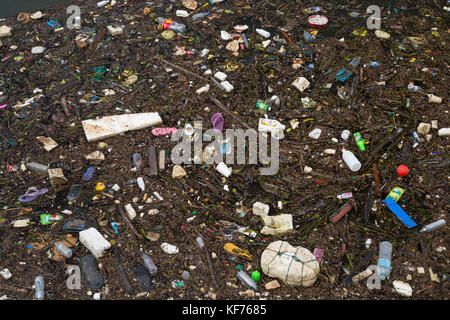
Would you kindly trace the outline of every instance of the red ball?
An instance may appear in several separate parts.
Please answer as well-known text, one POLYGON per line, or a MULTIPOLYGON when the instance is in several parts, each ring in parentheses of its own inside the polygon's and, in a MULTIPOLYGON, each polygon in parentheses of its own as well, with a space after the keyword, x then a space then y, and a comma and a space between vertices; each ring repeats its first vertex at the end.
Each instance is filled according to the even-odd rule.
POLYGON ((409 168, 405 165, 401 165, 397 167, 397 171, 398 175, 402 177, 408 175, 409 171, 409 168))

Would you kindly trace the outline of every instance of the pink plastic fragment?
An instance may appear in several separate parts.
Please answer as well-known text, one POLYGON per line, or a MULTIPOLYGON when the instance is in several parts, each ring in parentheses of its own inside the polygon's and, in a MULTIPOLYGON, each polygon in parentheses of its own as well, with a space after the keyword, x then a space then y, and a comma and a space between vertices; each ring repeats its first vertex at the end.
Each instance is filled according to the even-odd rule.
POLYGON ((171 128, 156 128, 152 129, 152 134, 156 136, 165 135, 167 135, 178 132, 177 131, 177 128, 169 127, 171 128))

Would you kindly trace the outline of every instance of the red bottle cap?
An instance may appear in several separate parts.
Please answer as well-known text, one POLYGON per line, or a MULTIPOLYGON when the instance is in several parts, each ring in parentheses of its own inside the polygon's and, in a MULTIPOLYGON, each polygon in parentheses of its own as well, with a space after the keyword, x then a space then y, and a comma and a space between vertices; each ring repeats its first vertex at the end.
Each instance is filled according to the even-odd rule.
POLYGON ((409 171, 409 168, 405 165, 401 165, 397 167, 397 171, 398 175, 402 177, 408 175, 409 171))

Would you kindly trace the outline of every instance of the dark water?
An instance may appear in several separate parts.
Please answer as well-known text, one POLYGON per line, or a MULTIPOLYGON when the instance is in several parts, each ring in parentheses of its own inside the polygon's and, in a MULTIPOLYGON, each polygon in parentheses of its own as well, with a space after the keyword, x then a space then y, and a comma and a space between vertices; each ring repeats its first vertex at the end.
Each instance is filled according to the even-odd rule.
POLYGON ((46 7, 50 7, 58 4, 67 3, 71 2, 67 0, 0 0, 0 18, 10 17, 11 16, 15 16, 22 11, 32 13, 32 12, 46 7))

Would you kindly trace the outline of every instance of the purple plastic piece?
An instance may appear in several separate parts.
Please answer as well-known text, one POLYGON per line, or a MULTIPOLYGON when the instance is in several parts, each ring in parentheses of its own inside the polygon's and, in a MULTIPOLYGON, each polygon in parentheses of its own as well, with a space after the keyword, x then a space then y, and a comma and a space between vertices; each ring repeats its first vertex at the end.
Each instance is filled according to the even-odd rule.
POLYGON ((212 116, 211 120, 213 127, 214 131, 217 132, 222 132, 224 123, 224 119, 222 113, 216 113, 212 116))
POLYGON ((44 189, 36 190, 26 190, 28 191, 17 199, 21 202, 30 202, 36 199, 40 196, 48 192, 50 190, 47 188, 42 188, 44 189))
POLYGON ((319 248, 315 248, 313 254, 317 259, 319 263, 321 262, 324 252, 324 250, 319 248))

